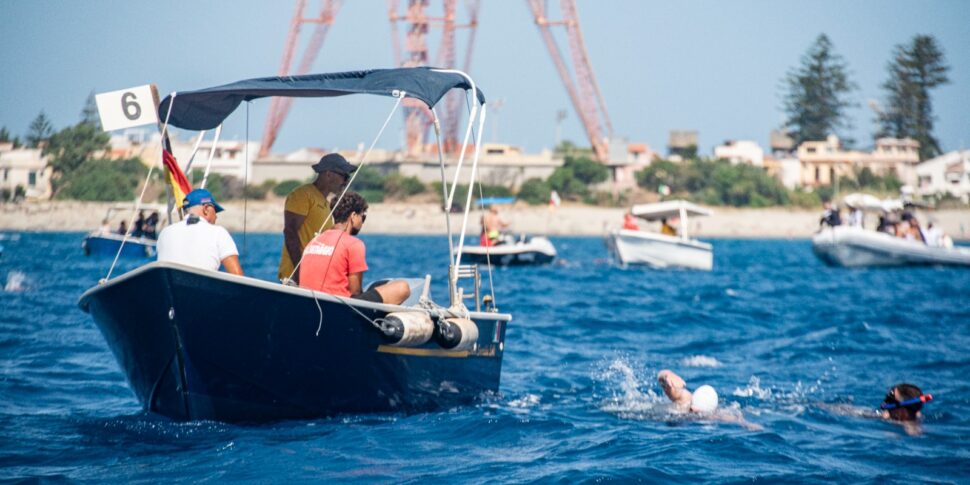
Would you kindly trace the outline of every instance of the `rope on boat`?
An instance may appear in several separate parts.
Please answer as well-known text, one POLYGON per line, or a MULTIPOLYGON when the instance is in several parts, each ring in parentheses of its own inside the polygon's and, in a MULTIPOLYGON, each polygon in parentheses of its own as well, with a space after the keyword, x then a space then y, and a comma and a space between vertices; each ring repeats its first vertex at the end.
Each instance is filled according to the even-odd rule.
MULTIPOLYGON (((137 213, 140 209, 143 198, 155 167, 154 164, 150 166, 141 191, 131 214, 127 227, 130 229, 134 222, 137 213)), ((106 275, 99 283, 103 283, 109 280, 114 269, 118 261, 125 244, 130 236, 127 231, 123 236, 122 241, 119 247, 106 275)), ((170 117, 176 94, 174 91, 171 95, 172 102, 170 102, 162 130, 161 139, 164 140, 167 132, 170 117)), ((161 149, 164 150, 164 144, 161 149)), ((160 164, 162 159, 160 156, 160 164)))
MULTIPOLYGON (((386 128, 400 105, 406 94, 404 91, 400 91, 399 95, 396 102, 387 117, 381 128, 364 154, 358 164, 357 168, 352 175, 341 193, 331 208, 329 213, 319 228, 315 231, 315 235, 319 235, 327 223, 331 221, 334 210, 340 203, 352 184, 354 180, 359 173, 361 168, 366 165, 366 161, 376 144, 380 139, 386 128)), ((288 277, 283 280, 284 285, 287 281, 291 281, 293 276, 298 270, 306 254, 305 251, 288 277)))

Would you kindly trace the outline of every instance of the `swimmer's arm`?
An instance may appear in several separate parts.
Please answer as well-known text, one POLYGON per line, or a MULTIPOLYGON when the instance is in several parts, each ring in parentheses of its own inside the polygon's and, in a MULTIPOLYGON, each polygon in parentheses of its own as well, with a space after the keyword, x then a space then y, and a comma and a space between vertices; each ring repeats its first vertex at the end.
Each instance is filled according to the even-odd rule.
POLYGON ((681 377, 668 369, 664 369, 657 374, 658 381, 668 398, 673 402, 679 405, 689 405, 691 400, 692 394, 686 390, 686 383, 681 377))
POLYGON ((737 424, 749 431, 760 431, 764 430, 764 427, 758 424, 746 421, 742 415, 736 415, 716 413, 711 416, 712 419, 726 423, 737 424))

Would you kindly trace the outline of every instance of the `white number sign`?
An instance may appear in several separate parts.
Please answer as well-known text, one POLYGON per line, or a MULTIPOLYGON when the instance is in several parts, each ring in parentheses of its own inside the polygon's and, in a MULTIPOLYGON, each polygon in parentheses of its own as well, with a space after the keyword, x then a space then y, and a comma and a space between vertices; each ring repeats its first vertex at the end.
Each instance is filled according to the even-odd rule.
POLYGON ((157 110, 158 100, 157 90, 154 85, 145 85, 137 87, 104 93, 95 95, 102 125, 105 131, 110 131, 134 127, 158 122, 157 110))

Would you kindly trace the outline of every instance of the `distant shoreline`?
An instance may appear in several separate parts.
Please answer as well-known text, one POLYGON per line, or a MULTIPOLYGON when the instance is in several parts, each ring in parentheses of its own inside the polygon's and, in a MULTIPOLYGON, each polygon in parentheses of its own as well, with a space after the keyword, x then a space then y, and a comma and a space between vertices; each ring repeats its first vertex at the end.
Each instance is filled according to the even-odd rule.
MULTIPOLYGON (((698 237, 728 238, 805 239, 810 237, 818 227, 819 211, 782 208, 748 209, 714 207, 712 217, 690 219, 690 234, 698 237)), ((543 206, 517 205, 502 208, 502 215, 511 223, 510 230, 516 233, 573 236, 598 236, 621 223, 625 209, 574 205, 568 205, 554 209, 543 206)), ((90 231, 98 228, 108 208, 117 204, 104 202, 47 201, 30 203, 0 205, 0 231, 90 231)), ((394 202, 371 204, 364 234, 411 235, 440 235, 446 233, 444 215, 435 203, 415 203, 394 202)), ((225 203, 226 211, 220 213, 219 223, 234 232, 241 232, 244 226, 243 211, 249 213, 244 224, 249 233, 273 233, 282 231, 283 200, 273 200, 225 203)), ((952 238, 963 240, 970 239, 970 209, 933 211, 928 213, 952 238)), ((467 235, 478 235, 480 211, 469 216, 467 235)), ((457 234, 462 221, 462 214, 450 214, 452 228, 457 234)), ((121 219, 120 213, 110 224, 115 228, 121 219)), ((653 224, 640 222, 642 228, 651 229, 653 224)), ((129 210, 123 218, 132 217, 129 210)))

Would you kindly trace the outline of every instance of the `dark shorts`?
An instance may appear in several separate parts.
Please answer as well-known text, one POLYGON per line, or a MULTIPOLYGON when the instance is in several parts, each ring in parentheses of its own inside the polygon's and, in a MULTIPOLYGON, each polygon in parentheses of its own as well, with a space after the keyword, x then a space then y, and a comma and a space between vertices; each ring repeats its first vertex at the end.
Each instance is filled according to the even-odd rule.
POLYGON ((379 303, 383 303, 383 300, 381 296, 375 288, 372 288, 356 295, 352 295, 352 298, 367 301, 379 303))

